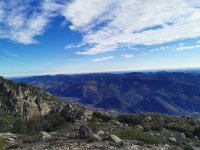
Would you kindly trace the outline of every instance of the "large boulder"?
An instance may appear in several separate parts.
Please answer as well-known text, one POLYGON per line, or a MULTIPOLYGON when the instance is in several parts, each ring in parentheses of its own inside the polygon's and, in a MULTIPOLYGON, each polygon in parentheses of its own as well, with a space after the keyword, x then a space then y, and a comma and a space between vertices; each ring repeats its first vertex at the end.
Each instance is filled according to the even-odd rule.
POLYGON ((184 133, 176 132, 175 137, 176 135, 175 139, 176 137, 177 141, 184 140, 185 138, 185 134, 184 133))
POLYGON ((92 137, 93 133, 92 129, 85 125, 81 125, 79 128, 79 132, 80 138, 84 138, 84 139, 92 137))

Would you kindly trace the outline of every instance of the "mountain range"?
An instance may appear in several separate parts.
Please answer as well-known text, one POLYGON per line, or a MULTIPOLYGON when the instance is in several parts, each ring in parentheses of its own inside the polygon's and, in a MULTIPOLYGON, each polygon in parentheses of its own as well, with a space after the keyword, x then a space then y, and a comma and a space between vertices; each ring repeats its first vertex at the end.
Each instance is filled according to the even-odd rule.
POLYGON ((167 72, 151 72, 147 73, 137 72, 132 73, 114 74, 110 73, 94 74, 72 75, 38 76, 16 79, 15 78, 15 82, 24 82, 28 83, 32 85, 36 85, 56 96, 63 97, 69 97, 76 98, 80 103, 93 105, 95 107, 101 108, 109 110, 116 110, 122 112, 134 113, 151 112, 157 112, 169 114, 180 115, 188 115, 199 116, 200 108, 200 74, 198 73, 167 72))

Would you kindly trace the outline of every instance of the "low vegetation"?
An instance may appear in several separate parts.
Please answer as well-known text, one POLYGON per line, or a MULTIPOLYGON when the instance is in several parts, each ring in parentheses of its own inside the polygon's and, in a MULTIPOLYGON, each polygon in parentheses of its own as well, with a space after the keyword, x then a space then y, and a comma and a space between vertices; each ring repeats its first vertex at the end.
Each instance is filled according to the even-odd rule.
POLYGON ((103 122, 107 122, 113 119, 114 119, 114 117, 110 115, 104 114, 96 111, 96 112, 93 113, 93 118, 95 118, 102 121, 103 122))
POLYGON ((114 132, 113 134, 114 134, 121 138, 122 139, 126 139, 133 140, 131 139, 138 140, 139 140, 147 144, 155 144, 164 143, 164 141, 158 137, 157 136, 153 136, 147 133, 145 133, 141 131, 139 131, 135 129, 121 129, 119 130, 114 132))
POLYGON ((0 137, 0 149, 2 149, 7 143, 6 139, 0 137))
POLYGON ((100 127, 101 128, 105 127, 108 125, 106 123, 100 122, 88 122, 88 126, 94 131, 98 131, 100 127))
POLYGON ((170 123, 172 124, 163 125, 163 127, 169 130, 171 130, 176 132, 180 132, 184 133, 187 138, 193 138, 194 135, 193 134, 194 126, 190 125, 185 126, 184 124, 180 124, 170 123))
POLYGON ((27 120, 19 118, 15 118, 5 114, 1 113, 0 116, 0 133, 3 132, 11 132, 17 134, 33 134, 40 131, 46 131, 48 132, 65 128, 69 125, 68 124, 63 117, 60 116, 62 115, 56 114, 52 115, 48 115, 41 117, 34 117, 29 120, 27 120))
POLYGON ((200 126, 196 127, 195 126, 193 133, 193 135, 198 137, 200 140, 200 126))

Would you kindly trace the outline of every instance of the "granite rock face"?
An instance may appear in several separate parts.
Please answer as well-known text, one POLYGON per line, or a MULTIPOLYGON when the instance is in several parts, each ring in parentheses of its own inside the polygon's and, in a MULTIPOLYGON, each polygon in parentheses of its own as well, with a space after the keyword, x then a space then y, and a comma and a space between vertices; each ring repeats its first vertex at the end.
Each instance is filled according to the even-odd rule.
POLYGON ((28 119, 34 116, 42 115, 42 116, 56 110, 59 111, 64 107, 65 103, 61 101, 58 101, 57 98, 37 87, 31 86, 24 83, 16 84, 14 82, 3 79, 5 78, 0 77, 0 110, 1 110, 15 116, 19 116, 28 119))

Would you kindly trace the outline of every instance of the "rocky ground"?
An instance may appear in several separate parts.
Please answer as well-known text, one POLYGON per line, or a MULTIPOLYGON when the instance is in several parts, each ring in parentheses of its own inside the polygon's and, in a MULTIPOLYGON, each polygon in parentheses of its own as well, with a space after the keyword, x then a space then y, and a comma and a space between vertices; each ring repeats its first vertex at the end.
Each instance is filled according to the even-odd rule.
MULTIPOLYGON (((96 120, 90 121, 77 120, 73 123, 69 123, 67 127, 63 129, 57 131, 49 132, 41 131, 35 134, 31 135, 20 135, 9 133, 1 133, 0 137, 7 139, 7 144, 3 149, 9 150, 13 149, 24 150, 183 150, 181 149, 190 150, 200 150, 200 142, 197 136, 189 138, 182 132, 167 129, 163 127, 159 129, 145 129, 144 125, 130 125, 126 123, 119 122, 118 120, 112 120, 112 119, 107 122, 102 121, 100 118, 96 120)), ((146 114, 144 119, 150 123, 148 124, 154 123, 153 118, 156 116, 151 116, 148 114, 146 114)), ((176 121, 175 120, 176 117, 171 120, 176 121)), ((163 115, 159 115, 160 117, 163 115)))

